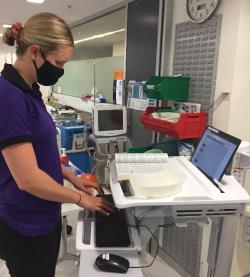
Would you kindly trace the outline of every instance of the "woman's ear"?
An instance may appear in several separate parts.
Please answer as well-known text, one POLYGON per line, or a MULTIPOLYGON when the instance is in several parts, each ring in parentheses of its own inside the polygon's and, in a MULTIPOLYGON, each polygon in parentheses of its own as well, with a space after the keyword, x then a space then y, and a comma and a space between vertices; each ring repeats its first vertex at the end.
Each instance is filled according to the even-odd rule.
POLYGON ((35 60, 38 53, 39 53, 40 49, 40 47, 36 45, 32 45, 31 47, 30 45, 30 52, 32 60, 35 60))

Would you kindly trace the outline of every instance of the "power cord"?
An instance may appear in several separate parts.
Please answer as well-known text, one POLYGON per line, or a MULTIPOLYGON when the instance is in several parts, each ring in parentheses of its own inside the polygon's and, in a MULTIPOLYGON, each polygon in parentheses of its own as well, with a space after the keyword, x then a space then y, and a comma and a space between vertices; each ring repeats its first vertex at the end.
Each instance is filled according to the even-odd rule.
POLYGON ((158 240, 151 230, 150 230, 148 226, 144 225, 131 225, 129 224, 128 226, 136 228, 141 227, 143 227, 147 229, 155 240, 157 244, 157 249, 155 254, 152 260, 148 265, 138 266, 131 266, 128 268, 146 268, 151 266, 154 262, 157 256, 160 246, 158 240))
MULTIPOLYGON (((175 227, 176 225, 174 223, 170 223, 168 224, 158 225, 158 228, 166 228, 167 226, 167 228, 171 227, 175 227)), ((159 245, 159 248, 164 252, 167 254, 169 254, 163 247, 159 245)))
POLYGON ((91 173, 94 174, 98 167, 99 167, 103 164, 106 164, 106 160, 104 161, 105 160, 101 161, 100 161, 96 163, 92 169, 91 173))
MULTIPOLYGON (((134 211, 133 213, 135 217, 137 222, 141 222, 144 217, 160 207, 156 206, 154 206, 152 207, 151 208, 140 215, 139 216, 135 216, 135 215, 134 211)), ((163 224, 156 226, 159 227, 171 227, 176 226, 175 223, 166 223, 168 224, 163 224)))
MULTIPOLYGON (((151 230, 149 228, 147 225, 131 225, 129 224, 128 226, 136 228, 141 227, 143 227, 147 229, 150 233, 156 242, 157 244, 157 248, 154 256, 152 260, 148 265, 138 266, 131 266, 128 268, 146 268, 150 267, 154 263, 157 256, 160 248, 166 253, 167 253, 165 249, 164 249, 159 245, 159 241, 158 240, 151 230)), ((169 224, 165 224, 156 226, 158 227, 162 227, 166 228, 170 227, 174 227, 176 225, 173 223, 169 224)), ((149 212, 152 210, 148 211, 149 212)))
POLYGON ((158 208, 159 207, 153 207, 151 208, 145 212, 138 216, 136 216, 136 219, 139 223, 143 218, 144 217, 150 213, 154 210, 158 208))
POLYGON ((175 223, 169 223, 171 224, 166 224, 158 225, 158 229, 160 226, 161 228, 168 227, 166 228, 171 227, 175 227, 176 226, 175 223))
POLYGON ((85 145, 85 150, 87 151, 90 161, 90 169, 92 170, 94 162, 94 158, 93 158, 91 153, 89 149, 88 142, 89 144, 89 139, 85 139, 88 137, 88 132, 87 134, 86 129, 85 127, 83 134, 87 136, 83 136, 83 140, 85 145))

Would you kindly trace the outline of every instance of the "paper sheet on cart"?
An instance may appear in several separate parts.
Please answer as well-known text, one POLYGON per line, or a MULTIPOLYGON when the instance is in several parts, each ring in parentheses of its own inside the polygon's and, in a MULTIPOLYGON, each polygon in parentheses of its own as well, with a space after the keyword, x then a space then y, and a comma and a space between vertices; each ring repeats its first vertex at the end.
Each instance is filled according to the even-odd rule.
POLYGON ((118 153, 116 154, 115 155, 115 159, 117 174, 119 179, 122 178, 126 178, 126 176, 134 174, 149 173, 154 173, 162 171, 167 168, 168 155, 165 153, 118 153))

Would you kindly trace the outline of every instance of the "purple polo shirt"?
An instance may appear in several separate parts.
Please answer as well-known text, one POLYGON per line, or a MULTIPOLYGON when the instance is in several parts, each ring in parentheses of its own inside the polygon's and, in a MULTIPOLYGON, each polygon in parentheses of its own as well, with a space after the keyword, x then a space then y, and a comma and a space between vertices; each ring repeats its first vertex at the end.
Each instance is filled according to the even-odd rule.
POLYGON ((52 231, 60 219, 61 206, 60 203, 44 200, 30 194, 19 189, 8 168, 3 157, 1 150, 12 145, 24 142, 31 142, 34 150, 39 168, 45 172, 60 184, 63 184, 63 179, 56 138, 56 130, 55 125, 42 100, 38 85, 34 84, 32 90, 12 65, 6 63, 0 77, 0 219, 16 231, 27 236, 35 236, 47 234, 52 231))

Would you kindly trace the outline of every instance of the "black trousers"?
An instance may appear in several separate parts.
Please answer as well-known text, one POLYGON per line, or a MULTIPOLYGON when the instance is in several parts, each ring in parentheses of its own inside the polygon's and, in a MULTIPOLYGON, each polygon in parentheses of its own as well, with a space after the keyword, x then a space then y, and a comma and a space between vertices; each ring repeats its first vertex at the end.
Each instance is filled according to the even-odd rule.
POLYGON ((61 221, 51 233, 45 235, 34 237, 27 237, 20 234, 11 228, 2 221, 0 219, 0 258, 6 261, 7 266, 11 277, 54 277, 55 273, 55 268, 58 256, 60 246, 61 232, 61 221))

